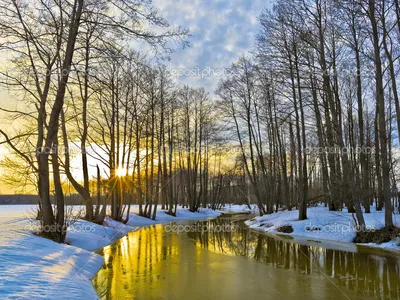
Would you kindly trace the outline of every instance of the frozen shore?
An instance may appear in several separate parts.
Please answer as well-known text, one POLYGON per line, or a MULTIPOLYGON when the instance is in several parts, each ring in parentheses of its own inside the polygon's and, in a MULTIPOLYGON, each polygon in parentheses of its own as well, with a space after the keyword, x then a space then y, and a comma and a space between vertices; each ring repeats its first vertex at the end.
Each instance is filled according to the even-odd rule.
MULTIPOLYGON (((202 208, 200 212, 192 213, 186 209, 178 208, 177 217, 169 216, 159 209, 157 213, 156 221, 137 216, 138 206, 133 206, 127 226, 107 218, 105 227, 81 220, 75 223, 67 235, 67 240, 70 245, 56 243, 34 235, 29 231, 36 222, 29 219, 35 206, 20 205, 22 206, 5 205, 0 207, 0 299, 45 299, 49 300, 70 299, 99 299, 90 281, 103 264, 103 258, 95 253, 91 252, 113 243, 128 233, 149 225, 187 220, 197 220, 217 217, 221 215, 223 211, 215 211, 202 208)), ((224 213, 235 213, 249 211, 245 206, 232 206, 225 209, 224 213)))
MULTIPOLYGON (((333 212, 322 206, 308 208, 307 213, 308 219, 303 221, 298 221, 298 210, 286 211, 281 211, 272 214, 259 217, 246 221, 246 224, 252 229, 262 232, 292 237, 296 240, 301 241, 324 241, 348 243, 352 243, 356 235, 356 230, 354 226, 354 220, 352 214, 348 213, 346 208, 340 212, 333 212), (283 233, 278 231, 278 227, 290 225, 293 229, 293 233, 283 233)), ((371 213, 364 215, 367 229, 380 229, 384 227, 384 211, 376 211, 375 207, 371 207, 371 213)), ((386 243, 378 244, 371 243, 367 244, 360 244, 360 245, 392 251, 400 251, 400 240, 398 239, 386 243)), ((400 227, 400 215, 393 215, 395 226, 400 227)), ((343 244, 344 248, 347 245, 343 244)))

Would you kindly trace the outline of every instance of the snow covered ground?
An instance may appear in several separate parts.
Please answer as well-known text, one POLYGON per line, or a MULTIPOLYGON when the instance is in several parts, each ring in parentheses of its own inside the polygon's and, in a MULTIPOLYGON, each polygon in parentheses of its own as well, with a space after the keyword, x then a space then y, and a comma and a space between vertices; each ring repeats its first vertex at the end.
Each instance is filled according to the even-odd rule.
MULTIPOLYGON (((133 206, 127 226, 107 218, 105 226, 98 225, 81 220, 75 223, 68 231, 67 240, 71 245, 58 244, 32 234, 31 230, 35 228, 36 222, 31 219, 34 214, 35 206, 22 205, 18 206, 9 205, 0 207, 0 299, 45 299, 49 300, 68 299, 97 299, 97 295, 91 284, 91 279, 103 264, 103 258, 92 252, 112 243, 124 236, 131 231, 137 230, 144 226, 155 224, 189 220, 212 218, 221 215, 221 212, 204 209, 197 213, 191 213, 186 209, 178 208, 177 218, 170 216, 159 210, 155 221, 137 216, 138 206, 133 206)), ((246 211, 245 207, 231 206, 223 212, 235 212, 246 211)))
MULTIPOLYGON (((325 241, 329 244, 329 241, 337 242, 352 243, 356 234, 356 230, 354 220, 352 214, 348 213, 346 209, 341 212, 333 212, 322 206, 308 208, 307 213, 308 220, 298 221, 298 210, 288 211, 280 211, 276 213, 259 217, 246 221, 247 226, 255 230, 275 234, 280 234, 292 236, 296 240, 302 241, 306 240, 313 241, 325 241), (284 225, 291 225, 294 229, 293 233, 279 233, 276 229, 284 225)), ((375 207, 371 207, 371 214, 364 214, 367 229, 380 229, 384 227, 384 211, 376 211, 375 207)), ((379 244, 362 244, 367 246, 380 248, 393 251, 400 251, 399 239, 387 243, 379 244)), ((400 228, 400 215, 393 215, 394 219, 394 225, 400 228)))
MULTIPOLYGON (((98 225, 81 220, 74 224, 67 234, 67 241, 72 245, 90 251, 95 251, 100 249, 107 245, 111 244, 125 235, 129 232, 138 230, 144 226, 181 221, 211 218, 217 217, 221 215, 221 211, 214 211, 207 209, 202 209, 198 212, 194 213, 190 212, 186 209, 178 208, 177 213, 177 217, 170 216, 160 209, 157 212, 156 220, 151 220, 137 215, 139 210, 138 206, 135 205, 131 207, 131 211, 129 221, 126 225, 108 218, 105 221, 105 226, 98 225)), ((237 210, 239 208, 233 208, 237 210)))
POLYGON ((252 213, 256 214, 257 212, 257 206, 253 204, 250 205, 251 209, 246 205, 236 205, 228 204, 220 210, 218 211, 220 212, 227 215, 232 214, 243 214, 252 213))

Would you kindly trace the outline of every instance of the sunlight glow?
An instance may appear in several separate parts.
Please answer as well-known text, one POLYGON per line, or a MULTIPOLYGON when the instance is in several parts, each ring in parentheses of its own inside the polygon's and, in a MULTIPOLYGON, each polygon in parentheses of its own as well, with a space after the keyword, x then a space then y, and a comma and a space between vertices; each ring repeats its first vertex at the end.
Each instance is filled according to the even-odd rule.
POLYGON ((125 168, 119 167, 118 169, 117 167, 116 174, 119 178, 120 177, 126 176, 127 172, 127 169, 125 168))

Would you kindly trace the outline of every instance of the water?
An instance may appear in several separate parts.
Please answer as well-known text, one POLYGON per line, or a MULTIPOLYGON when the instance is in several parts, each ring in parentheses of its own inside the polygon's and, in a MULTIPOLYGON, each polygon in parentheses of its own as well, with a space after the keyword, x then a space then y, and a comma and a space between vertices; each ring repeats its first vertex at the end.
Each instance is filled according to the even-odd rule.
POLYGON ((221 217, 210 221, 185 223, 200 226, 195 228, 186 226, 189 232, 200 228, 200 232, 191 232, 173 233, 169 225, 156 225, 131 233, 113 245, 105 247, 100 253, 105 258, 105 264, 92 281, 101 299, 133 299, 137 300, 186 299, 230 299, 281 299, 400 299, 400 258, 391 255, 360 250, 356 253, 329 249, 319 246, 297 244, 286 238, 276 238, 256 233, 246 228, 243 222, 243 216, 221 217), (206 232, 204 225, 215 230, 206 232), (216 233, 216 229, 226 231, 216 233))

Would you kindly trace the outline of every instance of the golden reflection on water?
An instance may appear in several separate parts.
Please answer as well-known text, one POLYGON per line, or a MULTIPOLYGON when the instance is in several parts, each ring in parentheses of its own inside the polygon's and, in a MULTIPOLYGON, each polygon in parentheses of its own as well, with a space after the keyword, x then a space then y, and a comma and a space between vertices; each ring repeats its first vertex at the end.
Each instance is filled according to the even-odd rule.
MULTIPOLYGON (((247 229, 242 222, 234 222, 234 232, 214 232, 206 231, 182 233, 178 234, 165 231, 162 225, 152 226, 129 234, 114 245, 105 247, 100 253, 105 258, 105 264, 94 279, 93 283, 102 299, 135 299, 139 300, 166 299, 294 299, 400 299, 400 259, 394 256, 380 256, 363 251, 355 253, 326 249, 321 247, 303 245, 255 233, 247 229)), ((200 223, 211 228, 217 225, 230 224, 235 218, 226 217, 200 223)))

